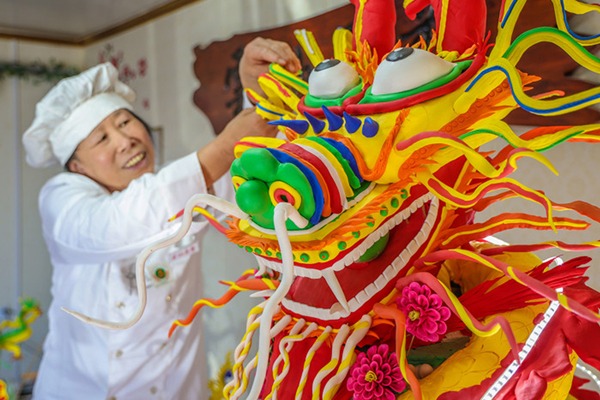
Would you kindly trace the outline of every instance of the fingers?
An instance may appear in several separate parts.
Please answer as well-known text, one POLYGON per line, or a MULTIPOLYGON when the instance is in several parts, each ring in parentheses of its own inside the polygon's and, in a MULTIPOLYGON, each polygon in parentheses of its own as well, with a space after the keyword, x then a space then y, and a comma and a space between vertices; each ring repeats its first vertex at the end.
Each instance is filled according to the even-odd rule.
POLYGON ((254 108, 244 111, 250 112, 245 117, 245 122, 246 134, 243 136, 266 136, 273 137, 277 135, 278 129, 276 126, 268 124, 261 116, 256 113, 254 108))
POLYGON ((258 37, 251 41, 246 47, 244 51, 244 56, 248 58, 247 62, 256 65, 275 63, 280 64, 289 71, 295 73, 301 69, 300 61, 292 49, 287 43, 280 41, 258 37))
POLYGON ((271 51, 277 54, 278 58, 275 62, 281 65, 289 71, 295 73, 301 69, 301 65, 298 58, 288 43, 273 40, 269 39, 266 39, 266 43, 267 42, 271 51))
POLYGON ((243 110, 232 119, 227 125, 222 133, 236 140, 239 140, 244 137, 249 136, 266 136, 275 137, 278 131, 277 127, 270 125, 261 117, 255 112, 254 108, 251 108, 243 110))
POLYGON ((257 37, 246 45, 239 67, 239 72, 241 83, 244 88, 251 89, 262 95, 263 93, 257 81, 259 76, 267 72, 270 64, 275 63, 279 64, 292 73, 296 73, 301 70, 301 64, 298 58, 288 44, 281 41, 257 37))

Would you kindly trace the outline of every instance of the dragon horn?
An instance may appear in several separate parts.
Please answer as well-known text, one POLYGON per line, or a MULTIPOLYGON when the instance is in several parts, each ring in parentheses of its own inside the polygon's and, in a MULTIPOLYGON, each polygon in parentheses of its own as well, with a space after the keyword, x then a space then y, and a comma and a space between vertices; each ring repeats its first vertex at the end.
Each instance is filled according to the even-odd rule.
POLYGON ((469 1, 468 8, 463 0, 405 0, 404 5, 406 14, 411 20, 415 19, 417 14, 431 4, 434 11, 434 16, 436 23, 436 30, 438 39, 436 47, 436 52, 447 51, 456 51, 460 54, 475 44, 482 43, 485 35, 486 27, 487 9, 485 0, 477 0, 469 1))
POLYGON ((355 44, 355 49, 359 50, 364 42, 368 42, 371 48, 376 50, 380 58, 384 55, 391 51, 396 42, 396 9, 394 0, 349 0, 355 7, 354 24, 353 28, 355 44))

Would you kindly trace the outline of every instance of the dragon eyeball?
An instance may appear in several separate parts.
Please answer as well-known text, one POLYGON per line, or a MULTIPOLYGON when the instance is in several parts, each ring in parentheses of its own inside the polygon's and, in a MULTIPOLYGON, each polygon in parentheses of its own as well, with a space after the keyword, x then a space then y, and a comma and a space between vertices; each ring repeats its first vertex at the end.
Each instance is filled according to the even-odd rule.
POLYGON ((372 95, 379 95, 397 93, 413 89, 428 83, 447 74, 454 68, 455 64, 447 61, 425 50, 412 48, 399 48, 389 53, 386 57, 380 64, 377 69, 371 91, 372 95))
POLYGON ((309 86, 309 94, 317 98, 328 99, 340 98, 360 82, 360 77, 353 67, 342 61, 335 59, 327 59, 318 64, 313 70, 309 76, 308 80, 309 86))

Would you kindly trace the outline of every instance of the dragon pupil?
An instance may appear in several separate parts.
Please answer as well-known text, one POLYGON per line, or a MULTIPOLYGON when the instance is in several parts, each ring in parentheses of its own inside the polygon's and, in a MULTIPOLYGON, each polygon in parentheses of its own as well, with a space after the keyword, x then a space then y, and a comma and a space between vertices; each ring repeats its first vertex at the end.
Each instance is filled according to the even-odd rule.
POLYGON ((335 59, 327 59, 318 64, 315 68, 315 71, 320 71, 328 69, 333 67, 339 64, 342 61, 335 59))
POLYGON ((393 62, 401 60, 406 58, 411 55, 414 51, 414 49, 410 47, 406 47, 408 48, 401 48, 391 52, 386 58, 387 61, 393 62))

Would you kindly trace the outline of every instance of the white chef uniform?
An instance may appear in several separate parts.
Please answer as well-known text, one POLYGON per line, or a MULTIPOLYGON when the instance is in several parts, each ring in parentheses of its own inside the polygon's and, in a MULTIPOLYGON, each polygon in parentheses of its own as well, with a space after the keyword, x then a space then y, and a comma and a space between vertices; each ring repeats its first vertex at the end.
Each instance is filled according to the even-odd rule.
MULTIPOLYGON (((102 320, 124 321, 133 314, 138 302, 135 280, 135 257, 149 244, 167 237, 178 229, 180 223, 167 221, 183 208, 190 196, 208 192, 197 156, 193 153, 174 162, 155 173, 147 173, 132 181, 125 190, 112 192, 85 176, 67 171, 50 179, 40 191, 39 202, 43 231, 53 267, 51 291, 53 298, 48 310, 49 332, 44 345, 44 353, 34 391, 35 400, 154 399, 190 400, 207 398, 205 360, 200 322, 176 331, 171 339, 166 338, 172 321, 187 315, 194 302, 202 296, 202 278, 200 262, 200 240, 207 227, 207 222, 196 222, 189 233, 177 244, 153 253, 146 264, 145 279, 149 287, 146 311, 140 321, 130 329, 119 331, 104 329, 86 324, 65 313, 61 308, 71 309, 102 320)), ((34 167, 45 167, 56 164, 66 165, 77 147, 101 121, 118 109, 132 110, 131 103, 135 96, 131 88, 118 80, 118 71, 109 63, 104 63, 60 82, 37 104, 34 121, 23 136, 27 162, 34 167)), ((231 199, 231 183, 225 178, 214 187, 218 196, 231 199), (227 194, 219 189, 229 187, 227 194)))
POLYGON ((139 322, 131 328, 123 331, 108 330, 85 324, 62 311, 61 307, 79 311, 103 320, 122 321, 131 315, 138 303, 134 272, 135 256, 148 244, 172 234, 179 224, 167 222, 168 218, 184 207, 186 200, 194 194, 206 192, 197 158, 192 154, 169 165, 156 174, 147 174, 136 180, 123 192, 108 193, 104 188, 82 175, 63 173, 50 180, 42 190, 40 196, 43 230, 53 265, 52 289, 53 301, 48 312, 50 328, 44 347, 44 355, 34 393, 36 399, 179 399, 202 399, 206 386, 206 374, 199 321, 186 328, 178 329, 172 339, 167 339, 167 332, 175 317, 187 314, 194 302, 201 296, 202 282, 199 245, 206 223, 196 222, 190 233, 178 244, 154 253, 146 265, 146 279, 149 285, 147 311, 139 322))

